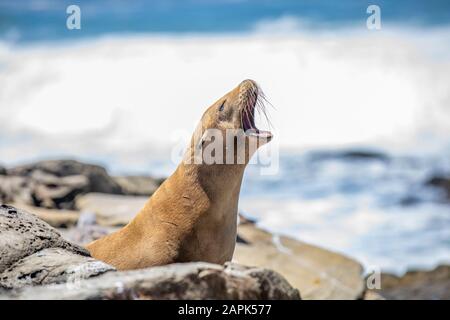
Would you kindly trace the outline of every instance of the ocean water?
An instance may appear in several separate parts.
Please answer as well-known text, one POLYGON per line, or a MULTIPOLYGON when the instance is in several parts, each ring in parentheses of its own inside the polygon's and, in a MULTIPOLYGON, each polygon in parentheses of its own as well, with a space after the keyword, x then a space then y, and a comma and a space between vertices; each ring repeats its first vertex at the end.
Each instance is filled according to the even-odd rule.
MULTIPOLYGON (((432 175, 450 175, 450 14, 449 1, 379 1, 382 12, 382 30, 370 31, 365 27, 367 1, 313 2, 281 1, 78 1, 82 11, 82 29, 70 31, 65 28, 65 8, 71 1, 36 0, 16 1, 2 0, 0 7, 0 163, 11 165, 47 158, 69 158, 98 162, 117 174, 152 174, 165 177, 177 166, 177 151, 185 145, 204 109, 244 79, 251 78, 258 81, 274 107, 269 109, 275 139, 271 143, 279 152, 279 169, 271 175, 261 175, 261 167, 252 165, 247 170, 242 190, 241 210, 257 219, 259 225, 271 231, 288 235, 356 257, 366 265, 400 273, 411 267, 430 268, 439 263, 450 262, 450 207, 442 192, 424 184, 432 175), (362 159, 342 156, 343 150, 378 150, 383 156, 362 159)), ((261 119, 256 119, 261 128, 267 126, 261 119)))
POLYGON ((263 178, 255 173, 258 167, 250 167, 244 183, 241 205, 242 210, 256 219, 263 228, 326 247, 357 258, 366 268, 401 273, 410 268, 431 268, 437 263, 450 262, 450 207, 445 195, 441 190, 428 186, 426 182, 433 176, 450 173, 450 154, 436 156, 402 155, 388 155, 378 158, 356 158, 342 157, 341 151, 309 151, 304 153, 283 155, 280 161, 280 172, 276 175, 263 178))
POLYGON ((431 27, 446 25, 450 20, 450 3, 445 0, 400 0, 396 1, 382 0, 375 1, 361 0, 330 1, 324 0, 309 1, 287 0, 221 0, 217 1, 199 0, 136 0, 132 1, 118 0, 80 0, 76 1, 66 0, 1 0, 0 5, 0 36, 9 40, 18 42, 43 41, 66 39, 70 40, 107 34, 154 33, 174 34, 187 33, 239 33, 251 31, 260 27, 265 27, 267 22, 278 21, 277 27, 294 26, 317 29, 321 27, 329 29, 348 25, 365 29, 366 10, 369 5, 376 4, 382 8, 383 23, 410 24, 431 27), (82 32, 71 32, 65 28, 66 8, 72 4, 80 5, 82 15, 82 32))

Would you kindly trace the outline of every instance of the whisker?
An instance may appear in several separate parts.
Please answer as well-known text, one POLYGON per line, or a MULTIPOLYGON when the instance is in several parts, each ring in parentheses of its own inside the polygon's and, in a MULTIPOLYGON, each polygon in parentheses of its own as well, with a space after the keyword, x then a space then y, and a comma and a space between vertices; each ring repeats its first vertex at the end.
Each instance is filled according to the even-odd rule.
POLYGON ((264 93, 265 92, 261 92, 261 99, 263 99, 265 104, 267 104, 275 110, 276 110, 276 107, 274 106, 273 105, 267 98, 264 93))
POLYGON ((259 98, 256 104, 259 114, 263 114, 266 121, 270 129, 274 127, 267 113, 266 108, 266 103, 272 106, 273 107, 271 103, 267 100, 263 92, 261 91, 260 95, 258 96, 259 98))
POLYGON ((256 85, 251 87, 251 89, 244 93, 245 95, 245 104, 241 111, 241 115, 240 120, 242 128, 245 129, 244 127, 246 126, 250 127, 246 129, 255 129, 257 128, 255 124, 256 112, 257 112, 260 119, 264 118, 269 128, 274 128, 274 127, 267 112, 267 104, 271 107, 276 110, 276 108, 268 100, 263 92, 257 83, 256 85))
POLYGON ((248 123, 250 127, 250 129, 254 129, 253 122, 252 110, 253 106, 252 107, 253 101, 254 100, 247 99, 246 117, 248 123))

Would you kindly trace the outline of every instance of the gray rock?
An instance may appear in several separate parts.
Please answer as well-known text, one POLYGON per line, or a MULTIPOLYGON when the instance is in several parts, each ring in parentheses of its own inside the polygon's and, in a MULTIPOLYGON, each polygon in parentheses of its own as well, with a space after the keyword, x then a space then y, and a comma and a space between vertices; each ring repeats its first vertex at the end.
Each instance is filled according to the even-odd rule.
POLYGON ((76 175, 64 177, 57 177, 37 170, 32 173, 31 178, 34 183, 35 181, 34 196, 34 205, 50 208, 59 208, 74 209, 74 200, 77 195, 88 192, 90 188, 88 178, 82 175, 76 175))
POLYGON ((3 203, 13 203, 11 202, 33 205, 34 201, 33 197, 35 185, 31 180, 25 177, 15 176, 4 176, 0 175, 0 202, 3 203))
POLYGON ((85 192, 95 192, 117 194, 121 194, 122 190, 118 183, 113 178, 109 176, 106 170, 102 167, 95 165, 82 163, 74 160, 51 160, 39 162, 34 164, 26 165, 10 169, 8 172, 9 175, 26 176, 31 176, 36 171, 40 171, 44 173, 58 177, 76 176, 77 175, 85 176, 88 180, 88 190, 85 192))
POLYGON ((76 286, 58 285, 51 285, 28 288, 6 294, 0 295, 0 299, 301 299, 298 290, 292 288, 286 280, 276 272, 261 268, 244 267, 231 264, 223 266, 205 263, 188 263, 184 264, 176 264, 133 271, 121 272, 112 272, 93 278, 79 281, 76 286))
POLYGON ((122 189, 123 193, 127 195, 144 196, 148 196, 152 195, 165 179, 157 179, 152 177, 146 176, 123 176, 121 177, 114 177, 114 180, 119 184, 122 189))
POLYGON ((11 175, 5 176, 0 176, 0 192, 3 196, 1 198, 2 202, 15 203, 51 208, 57 208, 72 209, 75 197, 79 194, 85 193, 89 190, 88 179, 83 175, 69 176, 60 178, 38 170, 33 172, 30 176, 15 176, 11 175))
POLYGON ((70 228, 77 225, 80 216, 80 212, 72 210, 56 209, 50 209, 39 207, 30 206, 25 204, 15 203, 9 203, 13 206, 19 207, 24 210, 30 212, 34 215, 51 225, 52 227, 65 229, 70 228))
POLYGON ((24 211, 7 205, 0 205, 0 287, 11 288, 17 288, 27 284, 34 284, 59 282, 73 274, 73 267, 87 266, 86 270, 80 270, 77 276, 81 278, 87 277, 114 269, 104 264, 101 266, 91 258, 87 250, 78 245, 66 241, 57 230, 35 216, 24 211), (89 268, 96 265, 95 271, 89 268))
POLYGON ((114 270, 111 266, 91 258, 85 249, 64 239, 57 230, 33 215, 10 206, 2 205, 0 209, 0 290, 0 299, 172 299, 300 299, 299 292, 290 286, 288 282, 276 272, 261 268, 250 268, 230 264, 223 266, 204 263, 177 264, 127 272, 107 272, 114 270))
POLYGON ((105 169, 99 166, 87 164, 71 160, 55 161, 44 161, 33 164, 16 167, 9 170, 7 176, 0 175, 0 200, 3 202, 25 204, 39 207, 65 209, 75 209, 75 199, 78 195, 93 192, 119 194, 123 193, 121 186, 111 177, 107 173, 105 169))
POLYGON ((41 250, 22 259, 15 263, 1 274, 0 282, 0 286, 10 289, 15 289, 31 285, 41 285, 59 283, 67 283, 70 285, 75 285, 81 280, 96 276, 106 272, 114 270, 114 268, 102 262, 89 257, 74 253, 65 249, 57 248, 50 248, 41 250))
POLYGON ((104 168, 96 165, 82 163, 74 160, 50 160, 16 167, 6 171, 7 175, 2 175, 2 167, 0 167, 0 201, 7 203, 16 203, 48 208, 66 209, 75 210, 75 198, 86 193, 98 193, 120 195, 150 196, 160 185, 164 179, 158 179, 146 176, 111 177, 104 168))

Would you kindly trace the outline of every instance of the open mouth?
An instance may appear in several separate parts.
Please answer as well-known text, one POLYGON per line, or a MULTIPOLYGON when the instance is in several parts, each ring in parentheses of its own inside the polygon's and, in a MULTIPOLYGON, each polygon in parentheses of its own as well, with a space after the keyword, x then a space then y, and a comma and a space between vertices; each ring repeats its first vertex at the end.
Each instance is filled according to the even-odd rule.
POLYGON ((241 111, 241 117, 242 127, 246 135, 269 139, 272 138, 272 134, 270 131, 262 130, 258 129, 255 124, 255 110, 258 110, 259 113, 264 115, 268 120, 265 110, 264 100, 262 95, 258 87, 253 87, 247 90, 246 98, 246 102, 243 109, 241 111))

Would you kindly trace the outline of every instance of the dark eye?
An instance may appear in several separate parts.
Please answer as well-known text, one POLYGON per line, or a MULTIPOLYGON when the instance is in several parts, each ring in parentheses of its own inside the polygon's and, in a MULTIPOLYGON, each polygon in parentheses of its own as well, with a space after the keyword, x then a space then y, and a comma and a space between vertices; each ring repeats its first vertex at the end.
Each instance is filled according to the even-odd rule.
POLYGON ((225 102, 224 100, 219 108, 219 111, 223 111, 224 109, 225 102))

